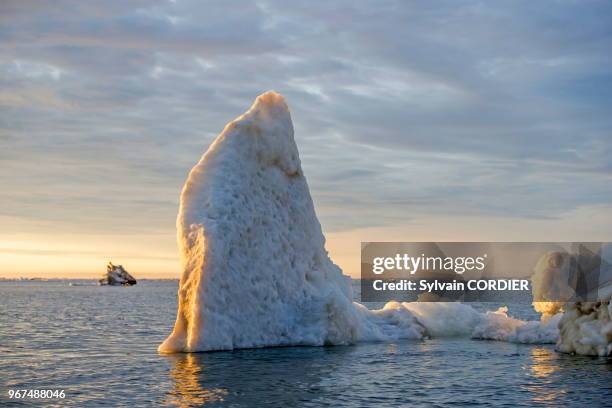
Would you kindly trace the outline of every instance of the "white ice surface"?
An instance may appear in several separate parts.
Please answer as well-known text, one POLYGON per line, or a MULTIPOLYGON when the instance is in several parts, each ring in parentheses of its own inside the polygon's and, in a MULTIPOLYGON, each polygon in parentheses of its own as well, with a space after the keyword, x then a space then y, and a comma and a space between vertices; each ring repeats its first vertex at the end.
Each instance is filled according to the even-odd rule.
MULTIPOLYGON (((605 356, 612 355, 612 328, 610 298, 612 298, 612 245, 604 244, 598 253, 580 255, 558 252, 551 252, 543 256, 535 267, 533 279, 534 295, 540 299, 545 298, 544 293, 548 292, 554 295, 551 299, 571 299, 571 295, 577 295, 572 288, 578 284, 566 285, 570 280, 570 265, 583 265, 579 270, 587 276, 593 269, 596 273, 596 278, 586 298, 607 300, 607 302, 594 302, 566 303, 550 301, 534 303, 536 310, 545 314, 557 313, 565 309, 565 313, 559 313, 553 329, 558 332, 557 350, 562 352, 596 356, 605 356)), ((530 330, 529 336, 533 336, 534 331, 530 330)))
POLYGON ((348 344, 357 341, 362 336, 384 336, 370 325, 360 325, 366 313, 353 305, 349 278, 330 260, 324 248, 324 239, 301 167, 288 108, 282 96, 272 91, 259 96, 246 113, 228 124, 190 173, 182 191, 177 222, 178 238, 184 268, 179 291, 179 307, 174 331, 160 347, 160 351, 198 351, 288 345, 348 344))
POLYGON ((246 113, 229 123, 191 171, 183 188, 177 222, 177 237, 183 265, 176 322, 172 333, 159 347, 160 352, 182 352, 292 345, 348 344, 360 341, 383 341, 405 338, 460 336, 521 342, 555 342, 554 331, 538 322, 526 323, 508 317, 504 312, 482 313, 467 305, 455 303, 388 303, 383 309, 372 311, 352 301, 350 280, 330 259, 324 247, 325 241, 301 167, 289 110, 282 96, 272 91, 259 96, 246 113))
POLYGON ((602 356, 612 356, 612 303, 609 299, 607 302, 593 302, 570 305, 559 323, 560 335, 557 345, 557 350, 567 353, 574 353, 583 355, 602 356))

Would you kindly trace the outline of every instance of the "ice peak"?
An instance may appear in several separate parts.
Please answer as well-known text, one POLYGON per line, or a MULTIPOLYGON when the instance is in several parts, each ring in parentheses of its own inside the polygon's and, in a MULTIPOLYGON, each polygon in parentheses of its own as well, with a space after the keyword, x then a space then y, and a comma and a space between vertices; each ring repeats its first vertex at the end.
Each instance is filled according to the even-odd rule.
POLYGON ((294 131, 290 112, 284 97, 273 91, 268 91, 258 96, 250 108, 243 114, 228 124, 220 137, 222 139, 228 136, 237 140, 242 144, 253 144, 255 149, 250 152, 257 152, 256 155, 259 160, 266 163, 273 163, 289 175, 295 175, 300 173, 300 165, 297 147, 294 140, 294 131))
POLYGON ((263 93, 257 97, 253 105, 253 107, 264 109, 268 109, 281 108, 286 111, 288 111, 287 105, 283 96, 273 90, 270 90, 263 93))
POLYGON ((291 119, 288 106, 283 96, 275 91, 270 90, 258 96, 247 112, 241 117, 238 119, 250 119, 259 122, 278 122, 291 123, 291 119))

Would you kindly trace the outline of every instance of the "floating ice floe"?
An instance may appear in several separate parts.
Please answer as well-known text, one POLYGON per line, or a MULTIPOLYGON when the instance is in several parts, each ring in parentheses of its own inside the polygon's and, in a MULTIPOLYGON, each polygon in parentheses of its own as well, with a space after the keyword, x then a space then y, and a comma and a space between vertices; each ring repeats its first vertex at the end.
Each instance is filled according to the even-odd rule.
POLYGON ((534 296, 541 298, 544 290, 553 293, 552 299, 561 299, 570 298, 567 303, 550 301, 535 302, 536 309, 546 315, 565 310, 558 322, 559 333, 556 350, 566 353, 597 356, 612 356, 612 277, 612 266, 610 262, 612 251, 610 244, 604 244, 596 251, 580 251, 576 253, 550 252, 542 257, 535 268, 534 281, 534 296), (557 284, 558 288, 552 287, 552 283, 557 284))
POLYGON ((605 356, 612 356, 612 303, 609 299, 607 302, 587 302, 577 303, 569 305, 559 324, 560 332, 560 336, 557 345, 557 350, 567 353, 574 353, 582 355, 605 356))
POLYGON ((219 350, 268 346, 342 344, 354 343, 360 336, 360 322, 366 312, 352 305, 350 281, 330 259, 324 248, 324 239, 301 167, 288 108, 282 96, 271 91, 259 96, 247 112, 229 123, 190 173, 182 191, 177 222, 178 240, 184 270, 180 282, 178 311, 174 330, 158 349, 163 352, 219 350))
POLYGON ((301 166, 289 110, 282 96, 273 91, 259 96, 247 112, 229 123, 191 171, 183 188, 177 221, 177 237, 183 265, 176 322, 172 333, 159 347, 159 352, 184 352, 295 345, 341 345, 364 341, 385 341, 403 338, 420 339, 433 336, 460 336, 521 342, 556 342, 558 333, 548 324, 523 322, 510 318, 503 310, 493 313, 482 313, 465 304, 389 302, 383 309, 373 311, 353 301, 350 280, 330 259, 324 247, 325 241, 301 166))

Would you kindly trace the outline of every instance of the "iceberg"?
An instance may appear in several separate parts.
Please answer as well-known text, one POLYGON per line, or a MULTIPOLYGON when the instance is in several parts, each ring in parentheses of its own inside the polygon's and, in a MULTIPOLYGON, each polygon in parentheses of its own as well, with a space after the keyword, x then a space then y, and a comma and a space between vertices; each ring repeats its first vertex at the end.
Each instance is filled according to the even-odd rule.
POLYGON ((107 270, 103 277, 98 280, 99 285, 122 286, 130 286, 137 284, 136 279, 125 270, 122 265, 114 265, 110 261, 107 266, 107 270))
POLYGON ((271 91, 260 95, 248 111, 228 124, 189 173, 181 194, 177 223, 177 238, 183 269, 178 292, 178 310, 173 331, 158 348, 160 353, 191 352, 279 346, 308 345, 312 346, 353 344, 362 341, 384 341, 449 336, 459 336, 517 342, 556 342, 558 334, 556 323, 524 322, 511 318, 502 310, 492 313, 482 313, 467 305, 456 303, 409 303, 389 302, 381 310, 372 310, 352 301, 351 281, 331 260, 325 248, 325 240, 301 166, 290 113, 283 96, 271 91))
POLYGON ((559 323, 560 335, 557 344, 557 348, 560 352, 583 355, 600 356, 612 356, 612 302, 609 300, 604 302, 582 302, 571 304, 568 306, 559 323))
POLYGON ((557 350, 564 353, 595 356, 612 356, 612 266, 609 261, 612 257, 612 247, 606 243, 598 252, 583 251, 573 254, 557 252, 551 252, 543 256, 537 264, 533 278, 534 288, 534 296, 546 300, 545 292, 554 293, 549 299, 567 299, 569 302, 549 301, 534 302, 535 308, 546 316, 557 312, 558 339, 556 346, 557 350), (572 282, 570 271, 576 270, 572 285, 567 285, 567 282, 572 282), (584 291, 576 290, 579 281, 583 282, 584 291))
MULTIPOLYGON (((282 96, 274 92, 267 92, 259 96, 248 111, 229 123, 190 172, 181 194, 177 225, 178 242, 183 268, 180 282, 178 311, 173 332, 159 347, 160 352, 201 351, 274 346, 301 345, 350 344, 362 338, 386 338, 385 329, 368 320, 370 313, 365 307, 353 305, 350 280, 330 259, 324 247, 325 241, 301 166, 289 110, 282 96)), ((424 330, 407 311, 386 311, 377 318, 387 321, 395 319, 390 325, 406 327, 404 335, 421 337, 424 330)))

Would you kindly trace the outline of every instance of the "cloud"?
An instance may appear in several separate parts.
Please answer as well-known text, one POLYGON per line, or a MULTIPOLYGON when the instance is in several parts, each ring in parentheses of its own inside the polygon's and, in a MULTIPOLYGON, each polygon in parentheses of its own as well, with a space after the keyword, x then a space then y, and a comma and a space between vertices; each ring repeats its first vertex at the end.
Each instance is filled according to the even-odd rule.
POLYGON ((76 231, 81 226, 101 230, 110 226, 130 232, 173 228, 178 193, 188 171, 225 123, 244 111, 258 94, 270 88, 285 94, 290 104, 303 163, 325 230, 332 231, 410 223, 429 216, 506 216, 552 220, 582 206, 609 205, 612 201, 612 119, 607 111, 612 98, 610 5, 603 1, 538 3, 525 1, 469 2, 436 1, 427 4, 401 1, 312 3, 265 1, 237 8, 226 2, 167 1, 113 1, 93 3, 62 0, 58 3, 11 1, 0 4, 0 184, 4 192, 0 215, 49 221, 57 228, 76 231))

